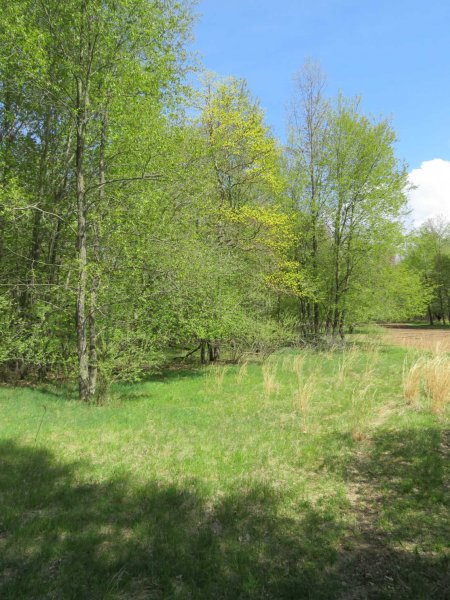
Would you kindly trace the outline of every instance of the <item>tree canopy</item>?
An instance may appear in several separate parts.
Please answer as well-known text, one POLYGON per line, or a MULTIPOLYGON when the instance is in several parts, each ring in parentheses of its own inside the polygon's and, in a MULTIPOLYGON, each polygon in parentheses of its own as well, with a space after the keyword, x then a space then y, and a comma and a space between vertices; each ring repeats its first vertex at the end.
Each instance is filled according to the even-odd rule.
POLYGON ((406 318, 428 311, 431 320, 449 318, 449 225, 439 229, 429 224, 405 240, 402 221, 406 205, 406 169, 394 154, 395 134, 388 120, 371 118, 362 112, 358 99, 326 98, 324 79, 319 68, 309 61, 297 78, 290 119, 288 144, 284 148, 266 125, 262 109, 243 80, 205 75, 199 85, 190 84, 193 68, 188 44, 195 15, 190 2, 177 0, 37 1, 0 2, 2 17, 0 33, 0 362, 3 378, 76 378, 82 401, 97 398, 114 379, 134 379, 161 364, 169 353, 198 354, 203 362, 216 361, 224 350, 234 359, 249 351, 265 352, 282 345, 341 335, 353 324, 367 320, 406 318))

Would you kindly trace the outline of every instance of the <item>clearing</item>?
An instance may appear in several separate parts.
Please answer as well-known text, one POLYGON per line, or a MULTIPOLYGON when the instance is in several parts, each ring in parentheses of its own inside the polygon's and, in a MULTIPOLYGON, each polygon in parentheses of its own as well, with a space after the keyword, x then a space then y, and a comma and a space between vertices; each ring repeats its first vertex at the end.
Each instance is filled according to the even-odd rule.
POLYGON ((449 599, 450 481, 448 406, 442 414, 434 414, 425 395, 408 404, 402 395, 402 371, 408 349, 373 345, 333 353, 283 352, 266 362, 165 372, 158 378, 135 385, 117 387, 107 406, 80 405, 70 393, 47 387, 32 389, 0 388, 0 597, 4 599, 245 599, 449 599))

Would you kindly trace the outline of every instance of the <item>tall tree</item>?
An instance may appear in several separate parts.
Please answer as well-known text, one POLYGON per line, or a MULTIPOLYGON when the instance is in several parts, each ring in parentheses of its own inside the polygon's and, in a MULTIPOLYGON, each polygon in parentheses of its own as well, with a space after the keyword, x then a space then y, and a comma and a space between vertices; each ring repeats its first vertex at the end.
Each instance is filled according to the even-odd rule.
POLYGON ((409 236, 406 252, 405 261, 408 266, 420 275, 423 285, 423 293, 426 298, 428 289, 432 291, 428 295, 427 315, 431 326, 437 320, 444 323, 450 322, 450 223, 442 219, 434 219, 426 222, 409 236))
MULTIPOLYGON (((47 220, 43 222, 42 215, 54 215, 58 224, 52 233, 48 256, 54 261, 61 238, 60 223, 62 217, 69 239, 74 224, 61 216, 55 202, 65 196, 69 215, 76 215, 76 253, 73 257, 77 273, 76 292, 76 328, 80 398, 86 400, 95 394, 97 375, 96 320, 99 279, 96 265, 100 258, 101 239, 99 222, 114 205, 118 191, 126 187, 130 195, 135 194, 133 184, 153 181, 162 175, 148 169, 150 157, 161 150, 157 144, 152 147, 149 126, 157 113, 162 121, 182 88, 180 81, 184 67, 184 42, 189 31, 191 15, 188 4, 169 0, 163 3, 144 0, 113 0, 100 3, 89 0, 69 0, 63 3, 51 0, 47 2, 20 2, 11 19, 26 24, 25 30, 35 32, 39 47, 40 71, 38 77, 33 69, 28 69, 11 83, 13 89, 25 88, 31 95, 21 97, 18 109, 27 119, 21 130, 24 141, 35 152, 34 169, 35 190, 30 186, 32 201, 31 245, 27 260, 33 283, 36 266, 43 262, 41 252, 47 220), (127 160, 123 161, 123 153, 128 150, 131 136, 140 147, 138 153, 134 147, 127 160), (55 164, 59 166, 57 190, 53 185, 55 164), (36 103, 27 108, 26 97, 34 99, 36 103), (148 115, 143 124, 141 115, 148 115)), ((17 41, 16 53, 26 55, 29 51, 29 38, 23 34, 17 41)), ((25 277, 27 288, 23 305, 30 304, 29 290, 30 277, 25 277)), ((68 260, 68 282, 72 268, 68 260)), ((9 108, 4 117, 11 119, 9 108)), ((6 68, 2 81, 7 81, 6 68)))
POLYGON ((289 150, 290 191, 298 217, 298 245, 301 262, 308 268, 315 296, 313 307, 308 299, 299 303, 305 330, 317 335, 321 332, 330 332, 334 339, 339 333, 343 338, 345 325, 351 312, 356 314, 349 302, 358 302, 356 291, 362 278, 367 282, 367 269, 389 269, 389 261, 384 260, 387 254, 394 258, 401 242, 402 216, 406 202, 404 191, 406 180, 406 168, 396 159, 394 151, 395 134, 386 120, 375 121, 361 114, 358 100, 346 100, 341 94, 335 102, 325 101, 323 94, 323 79, 316 67, 308 65, 301 78, 300 95, 297 91, 291 120, 289 150), (380 245, 386 250, 382 253, 376 251, 380 245), (382 261, 375 265, 377 256, 382 261))
POLYGON ((311 283, 315 292, 313 297, 300 300, 301 318, 303 322, 311 324, 311 331, 317 336, 320 328, 320 305, 319 301, 322 291, 320 287, 321 239, 324 233, 322 226, 327 195, 327 173, 328 169, 327 150, 328 123, 330 114, 329 103, 325 96, 326 79, 319 64, 308 58, 302 68, 295 76, 295 91, 289 115, 288 147, 291 169, 294 174, 291 180, 293 196, 301 222, 302 233, 297 249, 297 258, 304 269, 309 270, 311 283))

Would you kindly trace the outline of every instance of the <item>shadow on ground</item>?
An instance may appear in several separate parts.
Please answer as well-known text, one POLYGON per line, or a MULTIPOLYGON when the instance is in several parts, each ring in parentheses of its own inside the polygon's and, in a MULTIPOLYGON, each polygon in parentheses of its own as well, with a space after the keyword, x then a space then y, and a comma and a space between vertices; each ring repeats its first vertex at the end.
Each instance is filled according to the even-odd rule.
POLYGON ((448 598, 449 565, 435 549, 448 541, 448 517, 444 462, 448 457, 437 430, 419 434, 409 432, 401 437, 386 433, 375 438, 369 455, 357 456, 348 474, 356 526, 354 531, 337 520, 336 514, 297 500, 298 512, 295 519, 284 514, 285 499, 268 485, 251 484, 212 503, 195 480, 177 488, 154 481, 140 488, 122 477, 102 483, 79 480, 79 471, 88 472, 86 463, 62 464, 47 450, 5 442, 0 445, 0 598, 5 599, 178 599, 285 599, 448 598))
POLYGON ((125 479, 90 484, 76 481, 79 465, 61 464, 46 450, 19 446, 11 441, 0 445, 0 595, 1 599, 38 598, 159 598, 308 598, 312 589, 317 589, 317 598, 327 598, 320 590, 329 583, 325 568, 335 557, 330 541, 335 538, 337 525, 305 505, 303 513, 295 522, 277 513, 279 498, 268 487, 254 486, 223 498, 214 504, 209 504, 193 482, 184 489, 152 482, 137 490, 125 479), (311 551, 311 539, 316 549, 311 551))
POLYGON ((381 431, 372 438, 368 451, 358 451, 351 464, 347 476, 356 526, 354 532, 345 539, 337 566, 339 578, 347 583, 349 593, 342 597, 350 599, 450 599, 450 431, 440 431, 438 427, 403 431, 381 431))

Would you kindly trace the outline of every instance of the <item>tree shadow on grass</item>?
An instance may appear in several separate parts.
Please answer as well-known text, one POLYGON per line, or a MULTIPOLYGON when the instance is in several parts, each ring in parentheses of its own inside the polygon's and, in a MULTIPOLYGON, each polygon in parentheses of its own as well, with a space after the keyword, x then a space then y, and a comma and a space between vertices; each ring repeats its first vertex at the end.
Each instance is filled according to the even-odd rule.
POLYGON ((73 402, 79 400, 79 395, 78 388, 75 386, 67 383, 53 384, 46 383, 42 383, 35 386, 30 386, 30 388, 34 393, 38 393, 44 396, 51 397, 62 401, 66 401, 73 402))
MULTIPOLYGON (((199 365, 186 364, 182 364, 166 365, 157 371, 147 374, 140 379, 139 383, 150 383, 154 382, 165 383, 171 383, 178 380, 192 380, 200 377, 204 377, 207 373, 207 367, 199 365)), ((137 384, 134 382, 129 383, 123 382, 115 385, 119 388, 125 390, 128 388, 132 389, 137 384)))
POLYGON ((347 472, 355 524, 354 530, 340 520, 335 508, 322 501, 316 506, 295 499, 298 514, 286 513, 286 498, 276 488, 254 482, 212 501, 195 480, 176 486, 152 480, 140 488, 125 477, 90 483, 88 463, 62 463, 48 450, 18 445, 13 440, 0 444, 0 599, 34 599, 281 599, 340 600, 387 599, 445 600, 450 597, 449 563, 442 551, 450 538, 448 511, 448 438, 437 429, 377 433, 368 451, 357 453, 347 472))
POLYGON ((347 473, 357 528, 343 543, 344 548, 336 567, 338 579, 347 584, 349 592, 342 598, 363 599, 429 599, 444 600, 450 597, 450 432, 435 428, 396 431, 382 431, 374 436, 368 452, 361 451, 355 458, 347 473))
POLYGON ((0 596, 3 600, 25 598, 89 599, 94 598, 158 599, 175 598, 229 599, 248 598, 329 598, 332 576, 327 570, 335 558, 334 542, 340 535, 340 526, 325 511, 318 512, 305 502, 296 520, 280 514, 280 496, 266 485, 251 485, 211 503, 194 481, 179 487, 153 481, 138 489, 125 477, 94 484, 78 480, 80 466, 85 473, 87 464, 60 464, 48 450, 20 446, 9 440, 0 446, 0 596))

